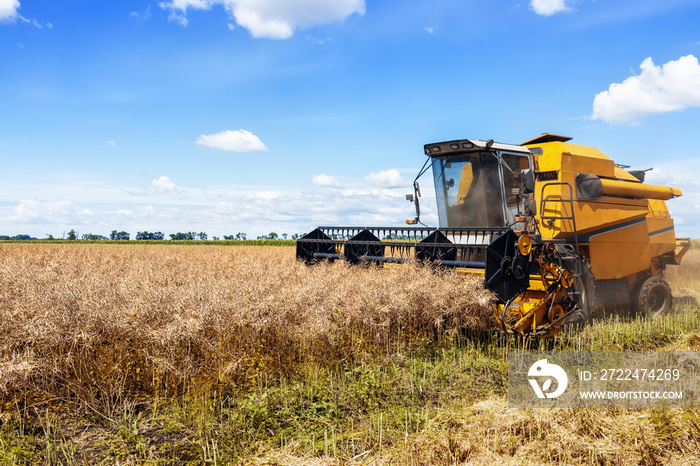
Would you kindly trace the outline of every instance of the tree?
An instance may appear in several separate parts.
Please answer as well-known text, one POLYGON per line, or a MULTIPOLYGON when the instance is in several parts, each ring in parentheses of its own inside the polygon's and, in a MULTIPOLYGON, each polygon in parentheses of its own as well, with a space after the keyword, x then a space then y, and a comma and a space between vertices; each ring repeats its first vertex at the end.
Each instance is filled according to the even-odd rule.
POLYGON ((288 235, 286 234, 288 233, 283 233, 282 235, 283 239, 284 239, 286 240, 288 235))
POLYGON ((272 239, 276 239, 278 238, 278 234, 274 232, 272 232, 267 235, 267 238, 272 239))
POLYGON ((138 232, 136 238, 138 240, 163 240, 165 235, 161 232, 152 232, 144 231, 142 232, 138 232))
POLYGON ((196 233, 192 232, 182 233, 183 232, 179 232, 177 233, 168 235, 170 236, 171 240, 177 240, 181 241, 186 240, 190 240, 190 241, 195 239, 196 233))
POLYGON ((295 240, 299 238, 299 234, 296 233, 292 235, 291 239, 295 240))
POLYGON ((111 230, 113 231, 110 234, 110 239, 113 240, 129 240, 130 238, 130 234, 124 231, 111 230))
POLYGON ((77 238, 77 232, 73 229, 71 229, 68 233, 68 240, 76 240, 77 238))
POLYGON ((107 238, 101 235, 94 234, 90 233, 86 234, 83 234, 81 238, 84 240, 88 240, 92 241, 99 240, 106 240, 107 238))
POLYGON ((240 232, 236 234, 236 239, 239 240, 245 240, 246 238, 246 233, 240 232))
POLYGON ((207 240, 208 236, 205 232, 201 232, 197 234, 197 236, 199 239, 200 240, 207 240))

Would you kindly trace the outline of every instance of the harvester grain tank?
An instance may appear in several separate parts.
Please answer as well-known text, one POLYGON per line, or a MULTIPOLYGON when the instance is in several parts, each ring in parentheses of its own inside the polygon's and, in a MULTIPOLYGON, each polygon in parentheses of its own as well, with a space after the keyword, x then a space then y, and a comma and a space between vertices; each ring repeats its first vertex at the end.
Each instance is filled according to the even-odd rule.
POLYGON ((665 201, 681 195, 680 189, 646 184, 643 171, 627 171, 596 148, 569 143, 571 138, 550 134, 544 134, 519 145, 464 139, 424 145, 428 159, 414 182, 414 192, 406 198, 415 203, 416 217, 407 221, 408 227, 319 227, 297 241, 297 257, 309 263, 325 259, 341 259, 353 262, 399 263, 411 259, 484 275, 484 284, 498 297, 494 307, 495 316, 505 331, 531 335, 554 335, 568 322, 581 323, 590 318, 594 302, 632 302, 642 311, 653 314, 665 312, 671 306, 671 290, 661 276, 666 265, 679 264, 690 244, 688 238, 677 238, 665 201), (431 166, 438 208, 439 228, 420 226, 420 188, 417 180, 431 166))

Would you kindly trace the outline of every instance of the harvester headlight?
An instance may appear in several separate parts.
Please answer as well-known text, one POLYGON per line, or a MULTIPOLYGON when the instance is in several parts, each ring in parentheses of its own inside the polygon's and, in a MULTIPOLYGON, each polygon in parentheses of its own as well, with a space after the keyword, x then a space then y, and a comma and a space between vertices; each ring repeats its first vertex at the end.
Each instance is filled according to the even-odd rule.
POLYGON ((460 148, 459 144, 457 143, 452 143, 449 145, 450 149, 455 150, 459 150, 460 148))
POLYGON ((530 254, 532 247, 532 242, 531 238, 527 235, 523 235, 518 238, 517 245, 519 251, 523 256, 527 256, 530 254))

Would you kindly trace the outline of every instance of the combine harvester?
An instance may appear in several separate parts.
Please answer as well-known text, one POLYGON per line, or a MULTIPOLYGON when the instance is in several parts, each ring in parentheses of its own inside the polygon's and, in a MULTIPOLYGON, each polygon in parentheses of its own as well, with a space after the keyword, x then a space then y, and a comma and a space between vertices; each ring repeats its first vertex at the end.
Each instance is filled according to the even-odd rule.
POLYGON ((569 143, 570 137, 545 134, 519 145, 465 139, 424 145, 428 159, 414 182, 414 193, 406 197, 415 204, 417 216, 406 224, 420 225, 420 189, 417 179, 432 165, 440 227, 319 227, 297 241, 296 257, 308 263, 324 260, 344 259, 352 263, 374 262, 384 264, 400 263, 411 259, 484 275, 484 285, 495 293, 494 313, 504 330, 532 336, 549 336, 559 332, 566 323, 581 324, 590 318, 594 303, 633 303, 640 311, 649 315, 665 313, 671 306, 671 291, 661 274, 668 264, 678 264, 690 245, 689 239, 675 238, 674 225, 664 201, 681 195, 680 189, 644 184, 644 171, 628 171, 595 148, 569 143))

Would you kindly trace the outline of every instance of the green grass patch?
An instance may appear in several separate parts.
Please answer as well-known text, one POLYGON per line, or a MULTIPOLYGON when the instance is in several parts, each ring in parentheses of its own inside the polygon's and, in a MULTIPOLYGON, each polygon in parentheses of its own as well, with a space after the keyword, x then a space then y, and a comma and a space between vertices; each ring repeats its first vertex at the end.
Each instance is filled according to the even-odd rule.
MULTIPOLYGON (((37 406, 28 401, 6 404, 0 428, 0 460, 6 464, 30 464, 40 462, 56 464, 90 463, 223 464, 248 462, 273 455, 307 458, 333 458, 346 462, 361 455, 403 460, 410 454, 408 438, 418 438, 437 428, 435 435, 445 435, 469 420, 462 414, 489 400, 504 399, 507 393, 507 356, 509 351, 539 350, 562 351, 587 350, 666 350, 686 344, 688 335, 699 334, 700 308, 688 306, 656 319, 612 316, 599 319, 580 331, 569 330, 549 340, 528 340, 495 332, 462 335, 431 342, 407 352, 389 353, 359 365, 334 369, 318 364, 306 364, 293 375, 274 379, 260 375, 248 389, 230 393, 193 391, 175 398, 123 399, 111 413, 83 412, 76 419, 69 402, 37 406)), ((528 421, 520 427, 509 427, 511 440, 501 445, 500 454, 507 458, 522 448, 524 435, 531 441, 547 442, 548 428, 539 421, 528 421)), ((691 410, 683 414, 649 412, 649 419, 665 436, 674 435, 683 418, 696 423, 697 413, 691 410)), ((439 452, 425 449, 414 452, 416 464, 429 464, 439 452)), ((463 444, 446 445, 456 453, 468 451, 463 444)), ((611 410, 609 416, 620 416, 611 410)))

